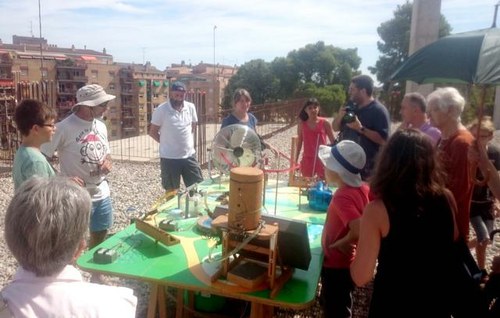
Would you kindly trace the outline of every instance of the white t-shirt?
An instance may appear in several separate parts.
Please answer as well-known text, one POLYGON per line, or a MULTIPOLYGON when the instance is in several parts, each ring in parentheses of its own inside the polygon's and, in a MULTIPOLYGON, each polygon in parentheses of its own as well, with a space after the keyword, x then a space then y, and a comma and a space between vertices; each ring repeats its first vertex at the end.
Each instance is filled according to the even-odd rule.
POLYGON ((56 130, 51 142, 41 145, 41 151, 50 158, 57 152, 59 158, 61 174, 69 177, 76 176, 85 181, 86 187, 91 195, 93 201, 103 199, 110 196, 109 184, 105 181, 106 175, 100 172, 99 166, 110 152, 106 125, 100 120, 87 121, 80 118, 73 113, 62 121, 56 124, 56 130))
POLYGON ((81 274, 74 266, 68 265, 60 273, 47 277, 37 277, 34 273, 27 271, 20 267, 16 273, 12 282, 7 285, 2 291, 2 295, 14 317, 79 317, 92 318, 125 317, 134 318, 136 314, 137 299, 133 294, 133 290, 129 288, 102 285, 84 282, 81 274))
POLYGON ((182 109, 178 111, 171 107, 170 101, 167 101, 156 108, 153 113, 151 123, 160 127, 159 134, 160 134, 159 153, 161 158, 178 159, 187 158, 195 154, 193 134, 192 131, 192 123, 198 122, 195 105, 192 103, 185 101, 182 109))

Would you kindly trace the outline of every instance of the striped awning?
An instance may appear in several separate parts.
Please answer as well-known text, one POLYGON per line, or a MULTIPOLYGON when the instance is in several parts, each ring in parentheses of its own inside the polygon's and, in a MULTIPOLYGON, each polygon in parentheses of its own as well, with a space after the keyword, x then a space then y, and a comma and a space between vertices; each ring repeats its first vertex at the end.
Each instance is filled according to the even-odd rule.
POLYGON ((88 61, 92 61, 97 60, 97 58, 93 56, 82 55, 81 58, 83 60, 88 61))

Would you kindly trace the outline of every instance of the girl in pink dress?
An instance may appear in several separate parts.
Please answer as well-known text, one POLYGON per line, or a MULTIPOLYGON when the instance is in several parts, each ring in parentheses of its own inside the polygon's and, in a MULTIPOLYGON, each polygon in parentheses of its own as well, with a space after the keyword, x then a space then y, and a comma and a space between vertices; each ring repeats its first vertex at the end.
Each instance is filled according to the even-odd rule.
POLYGON ((319 117, 320 109, 320 104, 316 98, 309 98, 306 102, 299 114, 298 135, 296 161, 297 163, 303 146, 304 150, 302 154, 302 159, 300 162, 300 169, 303 177, 315 177, 324 180, 324 167, 317 155, 318 151, 320 145, 327 145, 327 136, 331 145, 334 140, 334 136, 332 127, 330 122, 323 117, 319 117))

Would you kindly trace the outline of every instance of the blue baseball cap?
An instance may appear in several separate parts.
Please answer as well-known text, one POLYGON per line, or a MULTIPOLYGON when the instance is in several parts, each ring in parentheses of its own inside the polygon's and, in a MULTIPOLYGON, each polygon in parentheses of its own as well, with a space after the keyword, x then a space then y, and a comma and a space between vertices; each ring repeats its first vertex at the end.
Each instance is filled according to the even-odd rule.
POLYGON ((173 92, 174 91, 186 92, 186 85, 185 87, 184 83, 178 81, 173 83, 171 88, 173 92))

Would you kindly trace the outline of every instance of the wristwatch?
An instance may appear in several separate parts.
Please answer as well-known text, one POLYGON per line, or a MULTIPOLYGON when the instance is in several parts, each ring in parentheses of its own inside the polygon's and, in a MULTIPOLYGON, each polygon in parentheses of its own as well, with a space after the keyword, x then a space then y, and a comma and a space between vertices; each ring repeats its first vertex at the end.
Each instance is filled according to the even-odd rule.
POLYGON ((364 134, 366 130, 365 131, 365 127, 361 126, 359 132, 362 134, 364 134))

